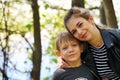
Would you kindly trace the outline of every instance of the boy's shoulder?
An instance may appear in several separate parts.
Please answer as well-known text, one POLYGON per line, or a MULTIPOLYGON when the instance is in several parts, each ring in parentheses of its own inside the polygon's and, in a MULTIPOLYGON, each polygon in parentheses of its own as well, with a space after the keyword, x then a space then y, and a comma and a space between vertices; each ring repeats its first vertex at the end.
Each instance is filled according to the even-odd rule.
POLYGON ((66 71, 64 70, 66 69, 59 68, 55 70, 53 74, 52 80, 61 80, 63 75, 64 75, 66 71))
POLYGON ((54 72, 54 74, 60 75, 66 72, 66 69, 62 68, 57 68, 54 72))
POLYGON ((59 68, 55 70, 54 74, 61 75, 69 73, 70 74, 74 72, 75 73, 74 71, 78 70, 79 72, 79 70, 82 71, 83 69, 83 71, 88 69, 89 68, 84 65, 82 65, 78 67, 68 68, 59 68))
POLYGON ((90 80, 94 80, 93 77, 93 76, 89 71, 88 67, 84 66, 86 65, 81 65, 81 66, 73 68, 69 68, 59 69, 61 68, 57 69, 56 70, 54 73, 53 80, 74 80, 79 78, 82 79, 80 78, 85 78, 89 80, 90 78, 90 80))

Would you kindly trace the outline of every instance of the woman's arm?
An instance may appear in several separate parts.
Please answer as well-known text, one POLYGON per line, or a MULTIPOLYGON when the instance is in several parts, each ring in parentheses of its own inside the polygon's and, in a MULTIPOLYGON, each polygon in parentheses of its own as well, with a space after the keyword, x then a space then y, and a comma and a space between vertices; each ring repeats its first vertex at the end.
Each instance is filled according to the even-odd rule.
POLYGON ((58 68, 70 68, 71 67, 62 57, 58 57, 58 68))

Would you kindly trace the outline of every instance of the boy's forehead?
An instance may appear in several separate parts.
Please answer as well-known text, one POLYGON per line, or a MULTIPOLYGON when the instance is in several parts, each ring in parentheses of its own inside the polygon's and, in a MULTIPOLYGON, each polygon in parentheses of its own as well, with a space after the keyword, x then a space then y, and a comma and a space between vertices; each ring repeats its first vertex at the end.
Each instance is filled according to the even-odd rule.
POLYGON ((63 40, 62 43, 62 44, 66 44, 76 42, 77 44, 77 40, 73 39, 65 39, 67 40, 63 40))

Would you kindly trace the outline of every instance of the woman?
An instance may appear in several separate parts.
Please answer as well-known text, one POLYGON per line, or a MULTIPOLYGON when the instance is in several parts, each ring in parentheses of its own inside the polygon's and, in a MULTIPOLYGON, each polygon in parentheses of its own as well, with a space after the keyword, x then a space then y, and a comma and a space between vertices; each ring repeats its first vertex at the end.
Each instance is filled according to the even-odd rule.
MULTIPOLYGON (((97 76, 103 80, 120 80, 120 67, 117 65, 120 65, 120 30, 116 29, 117 30, 107 29, 101 29, 95 24, 93 16, 90 14, 89 10, 82 8, 77 7, 73 7, 73 8, 69 10, 64 19, 64 23, 66 28, 70 34, 71 34, 76 38, 84 43, 85 51, 84 49, 85 54, 82 54, 82 59, 85 65, 89 67, 93 73, 97 75, 97 76)), ((65 66, 65 62, 60 66, 65 66)))

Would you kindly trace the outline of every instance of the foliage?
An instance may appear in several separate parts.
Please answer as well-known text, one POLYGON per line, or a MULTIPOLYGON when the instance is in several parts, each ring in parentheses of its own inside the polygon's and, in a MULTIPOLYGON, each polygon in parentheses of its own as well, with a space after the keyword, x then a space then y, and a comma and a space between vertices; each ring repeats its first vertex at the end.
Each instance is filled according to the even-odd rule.
MULTIPOLYGON (((41 30, 45 30, 47 33, 43 33, 47 35, 48 34, 48 36, 47 36, 49 40, 49 44, 47 49, 45 53, 45 54, 42 55, 50 55, 51 56, 50 61, 51 64, 56 63, 57 63, 57 58, 55 54, 55 41, 57 34, 64 30, 65 30, 63 23, 63 18, 66 12, 65 9, 57 9, 57 7, 54 9, 49 6, 49 4, 46 4, 44 7, 44 9, 41 8, 40 10, 41 10, 40 16, 41 30)), ((42 80, 51 80, 51 76, 49 75, 42 80)), ((47 66, 46 70, 49 69, 49 72, 52 72, 50 66, 47 66)))
MULTIPOLYGON (((18 1, 20 0, 12 1, 14 0, 7 1, 9 0, 2 0, 1 2, 0 0, 1 5, 0 3, 0 12, 1 10, 0 19, 0 47, 1 51, 0 52, 1 52, 0 57, 2 58, 3 56, 4 60, 5 61, 1 60, 1 64, 5 66, 0 67, 1 72, 2 74, 4 73, 7 77, 5 78, 12 78, 14 77, 7 74, 12 71, 13 73, 11 74, 14 74, 14 72, 23 73, 21 74, 26 73, 24 74, 29 73, 32 71, 30 70, 27 71, 27 69, 24 71, 23 71, 19 69, 16 68, 18 67, 17 63, 15 63, 12 61, 11 60, 13 57, 14 53, 18 53, 16 51, 19 51, 23 48, 21 48, 18 50, 18 46, 20 46, 21 43, 22 45, 22 40, 23 42, 26 38, 25 37, 26 33, 30 32, 31 30, 32 32, 32 16, 30 15, 31 13, 31 9, 29 5, 25 3, 21 2, 18 1), (9 71, 5 71, 8 69, 10 69, 9 71), (18 38, 17 35, 20 35, 18 38), (26 9, 27 7, 27 11, 26 9), (20 44, 18 44, 19 42, 20 44), (14 48, 15 46, 15 50, 14 48), (16 64, 17 66, 15 66, 16 64), (24 7, 26 8, 23 8, 24 7), (16 39, 17 38, 19 39, 16 39)), ((28 53, 32 51, 29 50, 29 46, 28 48, 24 48, 24 51, 22 52, 28 53)), ((28 65, 26 60, 23 64, 28 65)), ((25 45, 23 46, 22 47, 23 47, 27 46, 25 45)), ((27 45, 27 40, 26 43, 27 45)), ((3 76, 4 78, 4 75, 3 76)))
MULTIPOLYGON (((58 33, 59 33, 64 30, 63 19, 63 17, 66 11, 62 10, 51 9, 47 4, 45 10, 46 11, 41 10, 41 16, 40 14, 41 21, 40 19, 41 25, 41 29, 46 31, 47 33, 44 34, 48 34, 49 44, 47 49, 45 53, 45 55, 51 55, 50 61, 51 60, 50 62, 57 63, 57 59, 55 55, 55 39, 58 33)), ((51 76, 48 76, 43 79, 44 80, 50 80, 51 76)), ((48 68, 50 72, 51 70, 50 65, 49 67, 48 65, 47 70, 48 68)))
POLYGON ((65 11, 61 10, 53 10, 55 9, 51 10, 54 12, 52 13, 47 13, 41 14, 41 20, 42 18, 41 23, 42 30, 43 29, 47 30, 47 31, 49 35, 50 42, 46 53, 51 54, 53 57, 55 54, 54 55, 55 51, 55 41, 54 43, 57 34, 62 31, 64 30, 63 19, 63 17, 65 13, 65 11))
POLYGON ((20 0, 12 1, 13 0, 9 1, 6 0, 5 2, 1 2, 2 4, 0 6, 0 11, 4 13, 0 14, 0 24, 2 29, 5 29, 5 25, 4 27, 5 21, 7 21, 8 29, 9 31, 24 32, 26 33, 27 32, 31 30, 32 30, 32 23, 31 25, 32 17, 30 16, 31 12, 31 9, 29 5, 24 2, 18 1, 20 0), (25 9, 22 7, 26 7, 25 9), (27 10, 26 12, 26 9, 26 8, 28 9, 27 10))

